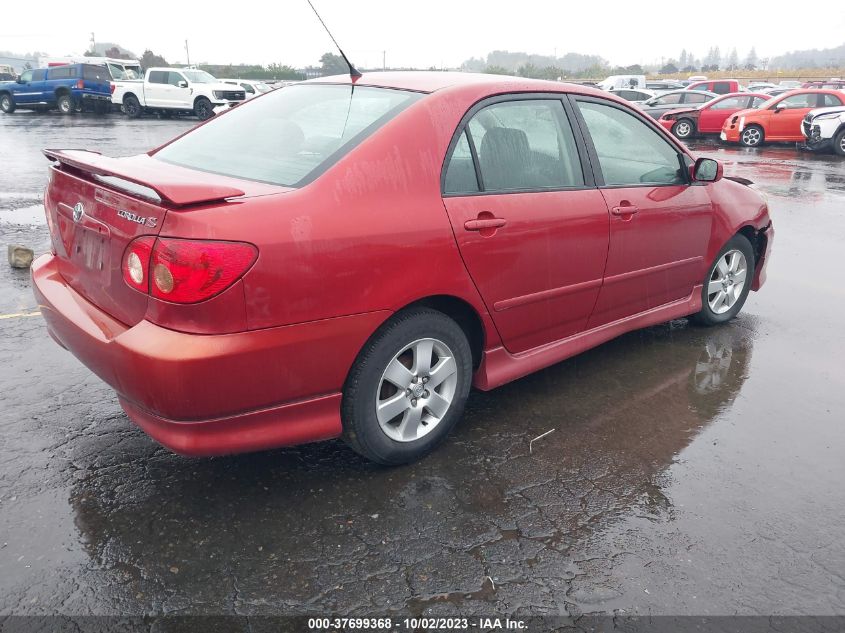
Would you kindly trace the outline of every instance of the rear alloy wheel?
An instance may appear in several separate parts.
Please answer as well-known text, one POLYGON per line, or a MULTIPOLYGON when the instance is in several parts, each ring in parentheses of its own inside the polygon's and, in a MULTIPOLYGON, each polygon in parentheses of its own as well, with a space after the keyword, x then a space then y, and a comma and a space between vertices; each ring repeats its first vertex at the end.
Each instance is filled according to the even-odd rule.
POLYGON ((740 136, 740 143, 746 147, 756 147, 762 145, 764 140, 764 133, 762 127, 755 125, 750 125, 744 129, 740 136))
POLYGON ((341 410, 345 441, 358 453, 377 463, 391 465, 406 463, 419 459, 445 438, 462 414, 470 386, 472 370, 472 355, 467 338, 458 324, 443 313, 426 308, 415 308, 399 314, 379 329, 361 352, 350 373, 345 385, 341 410))
POLYGON ((0 98, 0 109, 5 113, 10 114, 15 111, 15 104, 10 94, 3 94, 0 98))
POLYGON ((833 142, 833 148, 836 153, 842 156, 845 156, 845 127, 835 135, 833 142))
POLYGON ((214 115, 213 107, 210 101, 204 97, 199 97, 195 103, 194 112, 198 119, 205 121, 214 115))
POLYGON ((58 97, 57 102, 57 106, 60 113, 64 115, 69 115, 74 113, 75 109, 75 105, 72 96, 69 94, 63 94, 58 97))
POLYGON ((678 139, 686 139, 692 136, 695 130, 695 124, 689 119, 685 118, 677 121, 672 127, 672 132, 678 139))
POLYGON ((729 321, 740 311, 749 293, 755 269, 755 259, 752 246, 747 237, 737 234, 723 248, 710 268, 704 281, 702 293, 702 309, 692 318, 703 325, 715 325, 729 321))
POLYGON ((128 95, 124 98, 123 105, 123 110, 127 117, 132 118, 139 118, 142 112, 142 108, 138 99, 133 95, 128 95))

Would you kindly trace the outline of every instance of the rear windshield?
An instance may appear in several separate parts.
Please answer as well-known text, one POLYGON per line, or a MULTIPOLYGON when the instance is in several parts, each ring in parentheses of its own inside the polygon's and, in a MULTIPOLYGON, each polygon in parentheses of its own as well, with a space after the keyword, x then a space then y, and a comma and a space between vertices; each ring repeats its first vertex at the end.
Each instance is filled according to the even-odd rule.
POLYGON ((83 66, 83 77, 87 80, 93 80, 103 82, 108 82, 112 78, 106 66, 87 65, 87 64, 83 66))
POLYGON ((196 129, 157 152, 155 158, 170 163, 223 175, 287 186, 302 186, 314 179, 364 139, 422 95, 411 92, 362 86, 305 84, 287 87, 246 103, 196 129))

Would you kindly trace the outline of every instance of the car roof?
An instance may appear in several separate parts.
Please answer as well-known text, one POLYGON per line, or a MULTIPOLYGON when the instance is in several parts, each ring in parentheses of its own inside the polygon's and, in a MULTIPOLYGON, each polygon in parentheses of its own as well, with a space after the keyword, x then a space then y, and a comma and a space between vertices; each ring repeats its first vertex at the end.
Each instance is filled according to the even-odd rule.
MULTIPOLYGON (((584 94, 607 95, 611 93, 581 85, 504 75, 497 75, 477 73, 424 71, 388 71, 384 72, 366 72, 356 81, 354 85, 380 87, 429 93, 458 86, 485 85, 506 91, 555 91, 564 92, 574 90, 584 94)), ((309 80, 303 83, 317 83, 348 84, 352 83, 350 75, 337 75, 309 80)))

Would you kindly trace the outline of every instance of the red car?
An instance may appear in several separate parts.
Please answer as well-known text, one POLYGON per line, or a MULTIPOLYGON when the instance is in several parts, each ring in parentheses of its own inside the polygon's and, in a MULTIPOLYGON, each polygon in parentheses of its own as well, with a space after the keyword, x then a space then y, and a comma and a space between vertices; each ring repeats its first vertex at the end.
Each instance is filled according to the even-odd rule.
POLYGON ((743 89, 738 81, 734 79, 725 79, 721 80, 704 80, 695 82, 688 85, 685 89, 692 90, 700 90, 712 92, 718 94, 726 94, 739 92, 743 89))
POLYGON ((702 134, 716 134, 720 133, 725 119, 730 115, 740 110, 758 107, 770 98, 766 94, 742 92, 723 95, 697 107, 676 109, 665 112, 658 121, 665 128, 670 131, 677 137, 683 140, 702 134))
POLYGON ((633 329, 691 315, 706 324, 723 323, 738 313, 749 291, 762 286, 773 234, 766 203, 755 189, 723 177, 719 162, 693 156, 650 118, 611 94, 581 86, 485 75, 410 72, 327 78, 268 93, 223 113, 148 154, 116 159, 78 150, 45 151, 52 163, 45 203, 53 250, 32 264, 34 287, 51 335, 115 389, 126 414, 156 440, 182 454, 207 455, 247 451, 343 436, 357 451, 377 462, 393 465, 418 458, 440 442, 459 419, 471 385, 487 390, 541 369, 633 329))
POLYGON ((737 142, 747 147, 756 147, 768 142, 782 142, 786 141, 801 142, 805 140, 802 130, 802 120, 809 111, 817 108, 839 106, 845 105, 845 93, 834 90, 796 89, 772 98, 757 109, 741 110, 726 118, 720 134, 721 141, 737 142))

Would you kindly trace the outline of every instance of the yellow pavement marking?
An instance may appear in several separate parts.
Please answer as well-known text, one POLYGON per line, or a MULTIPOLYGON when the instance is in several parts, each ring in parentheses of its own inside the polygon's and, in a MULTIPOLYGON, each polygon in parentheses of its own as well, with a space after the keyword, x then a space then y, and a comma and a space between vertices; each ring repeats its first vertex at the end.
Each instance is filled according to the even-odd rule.
POLYGON ((0 320, 7 319, 27 317, 38 316, 42 315, 40 311, 33 312, 18 313, 6 314, 0 314, 0 320))

